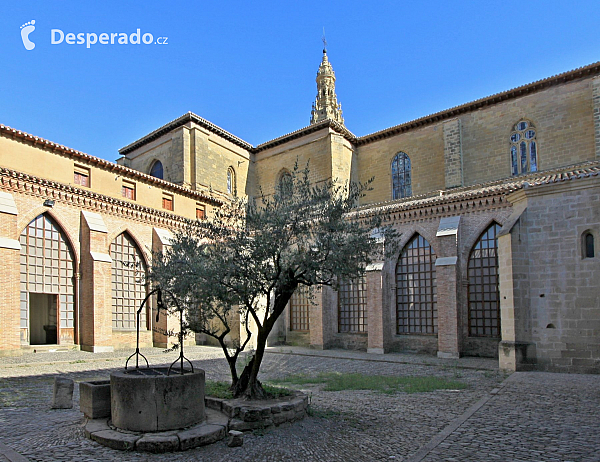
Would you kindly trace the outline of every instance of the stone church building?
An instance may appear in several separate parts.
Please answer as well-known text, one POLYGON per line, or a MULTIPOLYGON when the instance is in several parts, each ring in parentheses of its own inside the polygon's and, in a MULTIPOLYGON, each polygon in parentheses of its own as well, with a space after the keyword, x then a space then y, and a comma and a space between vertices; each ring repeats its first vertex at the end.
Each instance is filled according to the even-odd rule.
MULTIPOLYGON (((335 89, 335 75, 325 50, 316 77, 317 91, 309 126, 255 146, 190 112, 121 149, 115 164, 0 124, 0 354, 18 354, 46 345, 100 352, 135 345, 136 312, 147 293, 145 275, 153 251, 169 245, 170 233, 190 220, 203 219, 235 195, 271 194, 298 161, 301 166, 310 159, 312 181, 376 181, 359 205, 358 214, 383 213, 386 224, 396 227, 402 236, 397 256, 368 266, 365 278, 343 284, 338 291, 325 287, 318 291, 314 304, 299 290, 271 335, 271 341, 312 347, 357 349, 376 354, 398 351, 422 352, 450 358, 466 355, 497 357, 503 370, 536 369, 600 373, 600 62, 484 98, 360 137, 346 129, 335 89)), ((157 323, 149 308, 140 312, 142 346, 165 346, 167 322, 163 316, 157 323)))

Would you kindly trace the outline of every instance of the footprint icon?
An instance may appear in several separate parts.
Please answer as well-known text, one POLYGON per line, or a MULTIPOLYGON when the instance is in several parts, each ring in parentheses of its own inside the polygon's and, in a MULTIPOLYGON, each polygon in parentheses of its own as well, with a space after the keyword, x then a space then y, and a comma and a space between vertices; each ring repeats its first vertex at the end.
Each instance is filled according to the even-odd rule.
POLYGON ((35 30, 35 20, 31 20, 21 26, 21 34, 22 40, 24 45, 27 50, 31 50, 35 47, 35 43, 29 40, 29 34, 35 30))

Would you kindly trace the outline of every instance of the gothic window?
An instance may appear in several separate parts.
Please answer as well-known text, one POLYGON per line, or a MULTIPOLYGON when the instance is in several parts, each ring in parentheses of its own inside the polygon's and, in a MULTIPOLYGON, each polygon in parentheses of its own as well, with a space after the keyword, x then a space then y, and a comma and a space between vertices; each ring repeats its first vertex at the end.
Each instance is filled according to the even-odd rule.
POLYGON ((292 196, 293 182, 292 176, 288 171, 284 171, 280 174, 277 187, 279 194, 283 197, 288 198, 292 196))
POLYGON ((163 170, 163 166, 161 162, 157 160, 152 164, 152 166, 150 171, 150 175, 157 178, 162 179, 163 179, 163 174, 164 174, 163 170))
POLYGON ((583 232, 583 258, 595 258, 594 238, 593 234, 589 231, 583 232))
POLYGON ((409 156, 403 152, 399 152, 393 159, 391 168, 392 170, 392 199, 399 199, 410 196, 412 195, 411 180, 411 162, 409 156))
POLYGON ((366 332, 368 323, 368 319, 366 305, 366 279, 364 276, 355 280, 341 282, 338 293, 338 327, 340 333, 355 332, 366 332))
POLYGON ((310 300, 308 292, 308 289, 301 286, 296 289, 291 298, 289 303, 290 317, 290 331, 300 331, 309 332, 309 316, 310 300))
POLYGON ((230 194, 236 195, 236 179, 235 172, 232 167, 229 167, 227 171, 227 193, 230 194))
POLYGON ((525 120, 520 120, 513 128, 510 138, 510 148, 511 172, 513 176, 526 173, 535 172, 538 170, 538 147, 536 137, 536 130, 533 124, 529 121, 525 120))
POLYGON ((436 255, 427 240, 417 233, 402 250, 396 269, 397 327, 397 334, 437 334, 438 327, 436 272, 435 267, 436 255))
POLYGON ((30 343, 57 343, 62 338, 69 337, 67 329, 73 333, 75 314, 74 285, 74 254, 62 230, 49 216, 42 214, 33 219, 22 232, 19 239, 21 245, 20 262, 20 327, 29 330, 30 343), (48 332, 44 332, 44 326, 57 328, 57 338, 52 342, 46 342, 48 332), (45 295, 46 300, 39 300, 45 295), (39 332, 35 334, 36 327, 39 332), (41 337, 42 341, 36 340, 41 337))
MULTIPOLYGON (((112 311, 112 328, 117 329, 136 329, 136 315, 146 295, 146 268, 140 251, 131 237, 126 233, 122 233, 110 244, 110 254, 112 261, 111 267, 112 311)), ((142 311, 140 315, 140 330, 148 329, 146 312, 142 311)))
POLYGON ((472 248, 468 264, 468 301, 469 323, 469 335, 473 337, 491 337, 496 338, 500 337, 500 319, 498 273, 498 254, 497 235, 500 229, 498 224, 494 223, 486 229, 472 248))

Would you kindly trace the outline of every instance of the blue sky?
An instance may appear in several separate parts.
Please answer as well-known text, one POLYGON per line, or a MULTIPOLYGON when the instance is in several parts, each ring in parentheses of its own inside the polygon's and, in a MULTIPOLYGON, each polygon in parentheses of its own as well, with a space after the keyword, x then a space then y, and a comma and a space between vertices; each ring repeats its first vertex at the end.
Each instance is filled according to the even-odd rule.
POLYGON ((118 149, 190 110, 255 145, 308 125, 316 90, 315 77, 321 58, 323 26, 327 36, 328 54, 337 76, 337 94, 342 106, 347 128, 359 136, 600 60, 600 41, 597 27, 600 17, 600 2, 596 1, 385 1, 220 2, 114 1, 93 2, 71 1, 6 1, 0 19, 0 123, 109 160, 118 158, 118 149), (167 45, 103 45, 51 44, 51 29, 59 29, 66 33, 134 33, 138 29, 157 37, 168 37, 167 45), (28 35, 36 47, 28 52, 21 41, 21 25, 35 19, 35 30, 28 35))

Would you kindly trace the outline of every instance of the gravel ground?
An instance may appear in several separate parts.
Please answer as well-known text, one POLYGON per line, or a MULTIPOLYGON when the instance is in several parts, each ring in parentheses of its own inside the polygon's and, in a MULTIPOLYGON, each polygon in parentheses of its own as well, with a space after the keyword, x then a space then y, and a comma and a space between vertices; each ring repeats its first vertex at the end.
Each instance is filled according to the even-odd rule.
MULTIPOLYGON (((224 441, 205 447, 183 452, 159 455, 120 452, 106 448, 85 438, 82 430, 84 419, 78 408, 79 393, 76 385, 73 410, 50 410, 49 405, 54 377, 65 376, 77 381, 107 379, 110 371, 122 367, 129 352, 118 352, 99 355, 76 351, 29 354, 20 358, 0 358, 0 441, 32 461, 289 461, 366 461, 389 460, 421 461, 456 460, 600 460, 598 411, 600 392, 600 376, 571 376, 562 374, 516 373, 506 380, 506 375, 497 371, 495 361, 470 358, 451 361, 417 355, 391 355, 376 356, 359 353, 335 351, 317 352, 296 348, 272 349, 266 354, 261 379, 265 381, 296 373, 317 373, 323 371, 357 372, 374 375, 436 376, 460 380, 470 386, 460 391, 442 390, 426 393, 388 395, 367 391, 324 392, 319 386, 302 386, 311 396, 311 416, 299 422, 245 435, 243 447, 229 448, 224 441), (454 429, 442 440, 437 442, 448 428, 454 429)), ((208 380, 228 380, 228 369, 219 349, 207 347, 189 347, 185 353, 197 367, 204 369, 208 380)), ((144 351, 152 365, 170 363, 178 354, 153 349, 144 351)))

